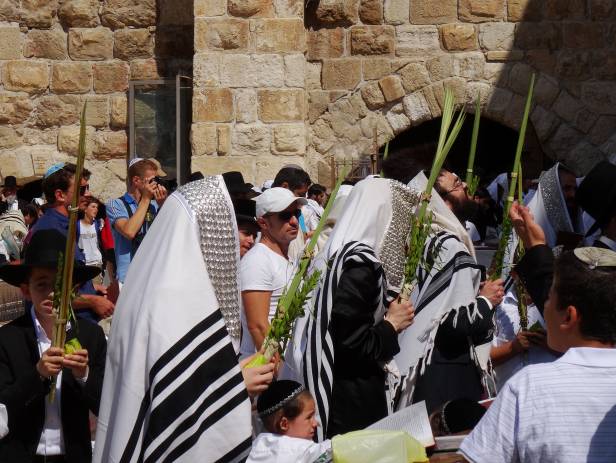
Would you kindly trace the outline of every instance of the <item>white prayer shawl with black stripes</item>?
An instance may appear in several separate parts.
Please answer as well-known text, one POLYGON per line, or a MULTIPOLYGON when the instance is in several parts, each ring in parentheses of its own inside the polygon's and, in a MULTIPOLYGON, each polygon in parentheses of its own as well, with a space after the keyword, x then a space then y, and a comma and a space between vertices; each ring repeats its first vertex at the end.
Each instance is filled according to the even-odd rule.
POLYGON ((375 307, 375 323, 381 320, 384 314, 385 279, 381 264, 376 257, 372 248, 362 243, 356 242, 350 242, 337 252, 330 261, 325 275, 322 279, 316 294, 313 316, 308 318, 307 329, 307 342, 305 356, 303 364, 304 370, 304 380, 307 387, 311 392, 316 402, 316 408, 321 424, 317 429, 319 441, 323 440, 327 430, 333 383, 333 375, 335 364, 334 347, 330 327, 333 304, 339 282, 347 267, 351 263, 362 263, 373 267, 380 275, 378 296, 376 300, 365 302, 375 307))
MULTIPOLYGON (((473 246, 464 227, 438 194, 434 190, 430 200, 429 210, 432 214, 432 232, 424 246, 424 260, 432 264, 429 272, 420 266, 417 271, 418 282, 411 297, 415 310, 413 324, 399 335, 400 351, 394 359, 404 379, 401 388, 397 408, 403 408, 412 403, 412 395, 417 374, 430 362, 435 339, 438 328, 452 311, 458 312, 463 308, 467 308, 471 322, 481 316, 476 306, 476 301, 482 276, 482 267, 476 263, 473 246)), ((427 178, 421 172, 408 186, 423 191, 427 184, 427 178)), ((482 348, 483 357, 475 361, 482 367, 487 369, 489 357, 482 348)))
MULTIPOLYGON (((220 307, 220 290, 214 286, 216 266, 207 272, 199 225, 207 206, 196 212, 190 204, 196 199, 176 192, 167 199, 132 263, 115 312, 109 343, 104 384, 94 451, 94 461, 99 463, 180 461, 191 462, 243 461, 249 452, 251 443, 251 407, 236 356, 220 307)), ((216 212, 217 225, 225 230, 235 225, 230 207, 216 212)), ((210 177, 197 182, 209 182, 209 186, 223 183, 218 177, 210 177)), ((224 186, 219 186, 224 194, 223 205, 228 197, 224 186)), ((234 291, 232 278, 228 283, 230 294, 234 291)))

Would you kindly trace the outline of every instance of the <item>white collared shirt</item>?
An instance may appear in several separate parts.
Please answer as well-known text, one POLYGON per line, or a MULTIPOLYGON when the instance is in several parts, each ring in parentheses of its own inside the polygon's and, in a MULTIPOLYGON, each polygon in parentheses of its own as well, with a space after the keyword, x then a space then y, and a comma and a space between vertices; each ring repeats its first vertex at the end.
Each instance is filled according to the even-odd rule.
POLYGON ((471 462, 551 462, 585 462, 592 463, 616 461, 616 440, 614 436, 616 425, 616 349, 583 347, 570 349, 559 359, 550 363, 527 366, 508 381, 473 432, 463 442, 459 451, 471 462))
MULTIPOLYGON (((45 399, 45 418, 44 427, 37 447, 36 454, 48 456, 64 454, 64 442, 62 430, 61 415, 61 398, 62 372, 61 370, 56 379, 56 385, 55 400, 51 404, 47 396, 45 399)), ((51 347, 51 341, 37 318, 33 307, 31 307, 31 314, 33 321, 40 355, 51 347)), ((70 328, 67 322, 67 330, 70 328)))
POLYGON ((613 240, 604 235, 603 235, 599 237, 598 241, 600 241, 609 247, 612 251, 616 251, 616 241, 613 240))

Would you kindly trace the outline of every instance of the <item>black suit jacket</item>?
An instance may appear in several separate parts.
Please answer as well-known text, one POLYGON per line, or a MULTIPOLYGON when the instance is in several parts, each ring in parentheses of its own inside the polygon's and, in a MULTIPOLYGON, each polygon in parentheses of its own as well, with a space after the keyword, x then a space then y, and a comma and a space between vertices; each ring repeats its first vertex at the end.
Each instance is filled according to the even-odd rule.
MULTIPOLYGON (((0 328, 0 402, 7 406, 9 434, 0 441, 0 461, 4 463, 27 463, 33 460, 44 425, 45 415, 45 399, 50 387, 50 382, 41 379, 36 369, 36 364, 40 357, 33 322, 29 313, 0 328)), ((91 461, 92 456, 89 423, 89 409, 96 415, 98 411, 102 389, 106 349, 106 341, 100 326, 84 320, 79 323, 77 336, 82 346, 88 350, 89 362, 89 371, 86 383, 82 385, 75 380, 70 370, 64 369, 62 377, 61 396, 61 414, 66 462, 82 463, 91 461)), ((73 329, 67 333, 67 339, 74 337, 73 329)))

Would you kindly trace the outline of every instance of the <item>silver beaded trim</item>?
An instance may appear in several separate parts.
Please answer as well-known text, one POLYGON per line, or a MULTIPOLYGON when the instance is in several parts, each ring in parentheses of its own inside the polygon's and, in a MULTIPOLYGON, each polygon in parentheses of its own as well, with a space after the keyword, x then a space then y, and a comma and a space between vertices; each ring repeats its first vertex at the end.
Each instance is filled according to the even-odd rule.
POLYGON ((237 234, 233 208, 221 178, 217 176, 209 176, 202 179, 189 183, 178 188, 177 192, 184 197, 193 211, 198 223, 200 234, 200 247, 207 270, 215 292, 219 308, 225 320, 227 330, 232 338, 239 339, 241 331, 239 295, 239 287, 237 282, 239 259, 239 240, 237 234))
POLYGON ((295 398, 306 389, 301 385, 292 392, 286 397, 279 402, 275 404, 271 407, 259 413, 259 417, 265 417, 271 414, 285 406, 289 402, 295 398))
POLYGON ((411 227, 411 217, 419 203, 420 197, 419 193, 405 185, 395 180, 389 180, 391 196, 392 212, 392 216, 391 221, 384 236, 380 253, 380 257, 387 280, 389 288, 400 288, 403 282, 404 276, 404 270, 406 259, 406 246, 411 227))
POLYGON ((574 232, 571 221, 568 218, 568 210, 562 196, 560 183, 558 173, 559 164, 557 163, 550 169, 543 174, 540 179, 540 183, 545 211, 548 219, 551 225, 556 232, 560 231, 565 232, 574 232))

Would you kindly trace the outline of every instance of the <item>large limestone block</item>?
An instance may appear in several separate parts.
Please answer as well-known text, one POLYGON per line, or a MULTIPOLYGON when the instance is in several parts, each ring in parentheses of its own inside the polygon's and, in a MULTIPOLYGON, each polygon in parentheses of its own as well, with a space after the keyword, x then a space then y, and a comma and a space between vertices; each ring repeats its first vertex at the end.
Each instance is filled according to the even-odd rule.
POLYGON ((306 48, 306 37, 303 19, 298 18, 290 18, 286 19, 269 19, 257 20, 254 27, 257 52, 275 52, 279 53, 298 52, 304 52, 306 48))
POLYGON ((505 0, 460 0, 459 13, 460 20, 471 22, 480 22, 501 20, 505 14, 505 0))
POLYGON ((487 50, 498 50, 507 51, 512 49, 514 45, 515 33, 515 24, 511 23, 499 22, 501 23, 484 23, 479 26, 479 38, 482 49, 487 50))
POLYGON ((454 22, 458 19, 457 0, 414 0, 410 2, 410 22, 413 24, 438 24, 454 22))
POLYGON ((242 54, 224 54, 222 58, 220 69, 220 82, 222 86, 234 88, 239 87, 280 87, 284 85, 285 70, 283 57, 278 54, 244 55, 242 54))
POLYGON ((273 0, 228 0, 228 11, 230 15, 241 17, 268 17, 273 15, 274 9, 273 0))
POLYGON ((227 13, 227 0, 194 0, 194 17, 206 16, 210 17, 217 16, 221 16, 227 13))
POLYGON ((68 125, 78 123, 79 117, 82 106, 81 98, 73 95, 58 96, 50 95, 41 98, 38 102, 36 109, 36 124, 40 127, 47 127, 68 125))
POLYGON ((398 72, 400 76, 403 86, 406 92, 414 92, 430 84, 430 76, 426 67, 426 66, 420 63, 410 63, 398 72))
POLYGON ((287 55, 284 57, 285 71, 285 85, 288 87, 294 87, 305 88, 305 67, 306 61, 303 54, 295 54, 293 55, 287 55))
POLYGON ((109 127, 110 122, 109 97, 105 95, 86 96, 87 107, 86 108, 86 121, 88 125, 100 128, 109 127))
POLYGON ((10 60, 22 58, 22 48, 23 38, 20 30, 18 26, 0 26, 0 60, 10 60))
POLYGON ((367 107, 372 110, 379 109, 385 105, 385 98, 381 89, 378 82, 372 82, 368 84, 363 86, 361 90, 361 94, 364 101, 367 107))
POLYGON ((128 140, 126 131, 122 130, 117 131, 97 131, 92 152, 93 156, 99 159, 121 158, 125 160, 128 150, 128 140))
MULTIPOLYGON (((58 150, 71 156, 77 156, 79 148, 79 140, 80 128, 77 124, 70 126, 64 126, 59 129, 57 141, 57 146, 58 150)), ((88 126, 86 128, 86 144, 85 142, 86 157, 91 157, 93 149, 95 145, 95 141, 96 131, 94 127, 88 126)))
POLYGON ((268 126, 259 124, 236 124, 233 131, 231 143, 231 153, 233 156, 242 155, 261 156, 270 154, 270 147, 271 143, 270 130, 268 126))
POLYGON ((358 12, 360 0, 320 0, 315 13, 318 20, 323 23, 328 24, 340 23, 342 25, 354 24, 358 22, 358 12))
POLYGON ((322 81, 323 89, 330 90, 342 90, 355 88, 361 79, 361 60, 357 59, 346 59, 328 59, 323 61, 322 76, 322 81))
POLYGON ((195 20, 195 52, 215 50, 232 50, 247 49, 249 42, 249 22, 241 19, 213 18, 199 18, 195 20))
POLYGON ((21 134, 16 129, 9 127, 4 126, 0 126, 0 149, 5 149, 14 148, 23 144, 23 138, 21 134))
MULTIPOLYGON (((359 17, 364 24, 383 24, 383 0, 361 0, 359 7, 359 17)), ((408 2, 407 4, 407 17, 408 15, 408 2)))
POLYGON ((156 0, 104 0, 102 12, 101 16, 103 24, 114 29, 121 28, 128 26, 139 27, 146 27, 156 25, 156 0))
POLYGON ((465 51, 477 49, 477 35, 475 27, 471 24, 455 23, 450 24, 446 24, 440 27, 441 40, 444 48, 450 51, 465 51))
POLYGON ((405 91, 402 85, 401 78, 395 75, 382 78, 379 82, 379 85, 387 102, 391 102, 397 100, 401 98, 405 95, 405 91))
POLYGON ((58 0, 22 0, 21 5, 21 22, 30 28, 48 28, 52 26, 54 19, 55 13, 58 7, 58 0))
POLYGON ((233 95, 231 90, 226 88, 218 89, 204 89, 201 93, 196 95, 193 99, 193 122, 229 122, 233 119, 234 115, 233 95))
POLYGON ((212 155, 216 153, 217 149, 217 139, 218 141, 216 124, 210 123, 197 123, 192 125, 191 136, 191 144, 193 156, 197 156, 212 155))
POLYGON ((587 4, 587 0, 544 0, 545 6, 544 16, 546 19, 559 20, 576 20, 585 19, 587 4))
POLYGON ((96 61, 112 59, 113 55, 113 34, 110 29, 103 27, 95 28, 74 28, 69 30, 68 41, 68 47, 71 58, 75 60, 92 60, 96 61))
POLYGON ((25 122, 29 117, 34 107, 33 103, 27 94, 23 93, 14 93, 0 92, 0 124, 20 124, 25 122))
POLYGON ((114 37, 114 56, 119 59, 128 60, 139 58, 150 58, 154 52, 154 40, 148 29, 133 29, 125 28, 115 32, 114 37))
POLYGON ((307 60, 317 60, 325 58, 337 58, 342 56, 344 52, 345 33, 343 28, 324 28, 320 29, 307 31, 307 60))
POLYGON ((61 94, 66 93, 85 93, 89 92, 92 86, 92 80, 93 74, 92 67, 89 63, 73 62, 59 62, 52 65, 51 90, 55 93, 61 94))
POLYGON ((385 76, 390 74, 392 71, 392 60, 388 57, 371 57, 362 59, 362 74, 364 80, 372 80, 379 79, 385 76))
POLYGON ((586 105, 591 109, 601 114, 612 115, 616 115, 616 82, 610 81, 605 81, 603 82, 587 82, 582 85, 582 97, 586 105))
POLYGON ((303 155, 306 151, 306 141, 305 124, 283 124, 274 126, 272 132, 273 136, 272 147, 272 153, 280 155, 303 155))
POLYGON ((421 26, 411 26, 405 25, 396 27, 396 55, 403 57, 421 57, 425 59, 426 56, 434 53, 440 51, 439 35, 437 27, 429 25, 421 26))
POLYGON ((55 60, 64 60, 68 58, 67 35, 60 26, 49 30, 39 30, 33 29, 28 32, 24 48, 24 57, 45 58, 55 60))
POLYGON ((0 3, 0 21, 15 22, 19 21, 21 16, 20 13, 19 6, 20 0, 6 0, 0 3))
POLYGON ((273 179, 278 171, 287 164, 294 164, 304 168, 305 162, 303 156, 260 156, 256 158, 254 177, 254 183, 259 185, 269 179, 273 179))
POLYGON ((533 0, 508 0, 507 5, 507 18, 509 22, 530 21, 537 21, 541 19, 543 15, 543 11, 544 2, 533 0))
POLYGON ((387 55, 394 53, 394 45, 395 41, 394 30, 393 26, 356 26, 351 29, 351 53, 354 55, 387 55))
POLYGON ((587 22, 567 22, 563 24, 563 44, 565 48, 580 48, 584 49, 595 48, 602 48, 604 44, 604 36, 602 28, 597 23, 587 22))
POLYGON ((125 92, 128 88, 129 65, 124 62, 117 61, 113 62, 97 63, 93 64, 94 88, 96 93, 102 93, 125 92))
POLYGON ((240 122, 248 123, 257 121, 257 95, 256 90, 248 89, 244 89, 242 90, 235 90, 234 93, 235 103, 236 121, 240 122))
POLYGON ((141 60, 137 59, 130 62, 130 76, 131 80, 155 80, 160 78, 161 74, 159 70, 159 63, 154 59, 145 59, 141 60))
POLYGON ((281 122, 299 120, 305 119, 305 94, 304 90, 296 89, 281 89, 279 90, 259 90, 257 95, 258 99, 258 112, 260 120, 264 122, 281 122))
POLYGON ((110 126, 115 129, 126 128, 128 120, 127 99, 126 95, 113 95, 110 100, 110 126))
POLYGON ((47 63, 41 62, 20 60, 8 61, 5 65, 3 75, 4 85, 7 90, 18 91, 24 91, 30 93, 40 93, 45 91, 49 84, 49 67, 47 63))
POLYGON ((64 0, 59 9, 58 10, 58 17, 63 24, 69 27, 97 27, 100 23, 98 14, 99 0, 64 0))

